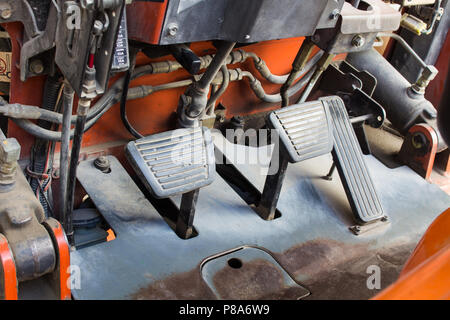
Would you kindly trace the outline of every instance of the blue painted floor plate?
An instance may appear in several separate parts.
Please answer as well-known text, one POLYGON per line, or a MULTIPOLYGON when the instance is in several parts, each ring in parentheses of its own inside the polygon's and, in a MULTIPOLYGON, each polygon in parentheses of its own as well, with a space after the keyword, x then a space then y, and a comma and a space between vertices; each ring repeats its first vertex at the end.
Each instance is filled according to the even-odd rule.
MULTIPOLYGON (((332 182, 321 180, 331 166, 331 155, 326 155, 303 163, 289 166, 278 207, 283 217, 270 222, 262 220, 218 174, 212 185, 201 189, 194 224, 200 235, 190 240, 180 240, 138 188, 115 157, 109 157, 112 172, 106 175, 94 168, 92 160, 80 163, 78 179, 116 233, 116 240, 71 252, 71 262, 81 268, 81 286, 73 291, 74 299, 209 299, 220 298, 202 277, 201 264, 210 257, 244 245, 264 248, 297 283, 308 288, 312 293, 309 298, 369 298, 378 292, 366 288, 367 267, 376 263, 384 272, 382 289, 394 281, 407 258, 430 223, 450 205, 450 198, 436 186, 429 184, 407 167, 389 169, 370 155, 365 158, 385 210, 390 219, 390 225, 357 237, 347 229, 353 224, 350 208, 337 174, 332 182)), ((264 169, 257 165, 235 165, 261 190, 264 182, 264 169)), ((245 153, 248 148, 240 146, 236 153, 245 153)))

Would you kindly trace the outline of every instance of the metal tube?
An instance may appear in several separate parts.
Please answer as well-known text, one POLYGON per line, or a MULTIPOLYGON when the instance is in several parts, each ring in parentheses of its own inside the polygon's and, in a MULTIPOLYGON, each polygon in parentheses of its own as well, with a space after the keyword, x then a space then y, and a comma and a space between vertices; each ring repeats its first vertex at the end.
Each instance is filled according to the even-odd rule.
POLYGON ((310 81, 304 91, 301 97, 297 103, 302 103, 306 101, 310 94, 320 77, 323 73, 328 67, 331 63, 335 55, 333 54, 325 53, 321 58, 319 62, 318 61, 318 66, 310 81))
POLYGON ((280 92, 282 100, 282 107, 285 107, 289 105, 289 98, 288 91, 293 82, 297 79, 300 74, 307 63, 308 59, 312 52, 314 45, 311 40, 307 39, 303 43, 299 50, 299 51, 294 61, 292 66, 292 70, 288 77, 286 81, 281 88, 280 92))
POLYGON ((389 37, 399 42, 406 51, 410 54, 418 61, 421 66, 425 68, 428 66, 423 60, 411 47, 402 37, 397 34, 391 33, 378 33, 379 38, 380 37, 389 37))
POLYGON ((198 88, 203 90, 207 90, 213 80, 216 76, 222 66, 233 49, 236 43, 232 42, 224 41, 218 50, 212 61, 200 80, 198 82, 198 88))
MULTIPOLYGON (((73 108, 74 91, 66 81, 63 93, 63 117, 61 133, 60 168, 60 199, 66 199, 67 195, 69 163, 70 135, 71 131, 71 120, 73 108)), ((66 215, 67 217, 66 207, 63 202, 60 206, 60 211, 59 220, 64 222, 66 215)))
POLYGON ((72 147, 68 179, 68 185, 65 203, 65 215, 63 221, 63 225, 65 229, 68 240, 71 245, 74 245, 73 214, 77 172, 79 157, 81 149, 83 135, 87 117, 87 114, 91 103, 91 99, 80 99, 79 101, 77 115, 78 115, 72 147))

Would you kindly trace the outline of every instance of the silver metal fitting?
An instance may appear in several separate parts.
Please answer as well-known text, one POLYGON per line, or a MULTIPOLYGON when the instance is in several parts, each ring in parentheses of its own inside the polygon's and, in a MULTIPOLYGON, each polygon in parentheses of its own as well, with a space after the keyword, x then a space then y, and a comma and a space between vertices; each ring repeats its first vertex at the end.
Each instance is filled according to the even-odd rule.
POLYGON ((10 19, 12 15, 12 9, 10 5, 11 4, 6 3, 2 3, 0 6, 0 17, 5 20, 8 19, 10 19))
POLYGON ((18 164, 17 163, 20 157, 21 146, 15 138, 11 138, 0 141, 0 185, 12 185, 15 183, 17 168, 18 164))
POLYGON ((422 72, 422 73, 418 80, 411 87, 411 88, 415 93, 423 95, 424 94, 427 87, 432 80, 437 76, 438 72, 437 68, 431 65, 428 65, 422 72))
POLYGON ((175 23, 170 23, 167 30, 168 36, 173 37, 175 37, 178 31, 178 25, 175 23))
POLYGON ((365 38, 361 35, 356 35, 352 40, 352 44, 354 47, 359 48, 363 46, 364 46, 365 42, 365 38))
POLYGON ((45 69, 44 65, 42 61, 38 59, 36 59, 31 62, 29 67, 31 72, 35 73, 36 74, 41 74, 43 73, 45 69))

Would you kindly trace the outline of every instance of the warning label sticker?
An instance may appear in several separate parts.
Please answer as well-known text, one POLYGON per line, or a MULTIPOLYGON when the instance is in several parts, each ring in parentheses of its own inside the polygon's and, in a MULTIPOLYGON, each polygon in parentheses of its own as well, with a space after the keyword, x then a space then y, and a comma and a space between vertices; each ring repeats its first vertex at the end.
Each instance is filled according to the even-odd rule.
POLYGON ((11 52, 0 52, 0 82, 10 82, 11 80, 11 62, 12 56, 11 52))

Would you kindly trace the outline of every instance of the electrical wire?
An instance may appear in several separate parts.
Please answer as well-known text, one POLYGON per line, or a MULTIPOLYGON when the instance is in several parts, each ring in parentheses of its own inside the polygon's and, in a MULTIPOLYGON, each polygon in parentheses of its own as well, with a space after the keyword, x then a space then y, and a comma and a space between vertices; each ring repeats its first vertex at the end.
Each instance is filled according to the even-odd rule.
POLYGON ((130 65, 129 69, 126 73, 122 94, 120 105, 120 114, 122 122, 125 127, 129 132, 133 136, 138 139, 145 137, 137 131, 130 123, 127 117, 126 108, 127 99, 128 95, 129 87, 134 69, 135 69, 137 53, 140 51, 134 48, 134 50, 130 50, 131 54, 130 65))

